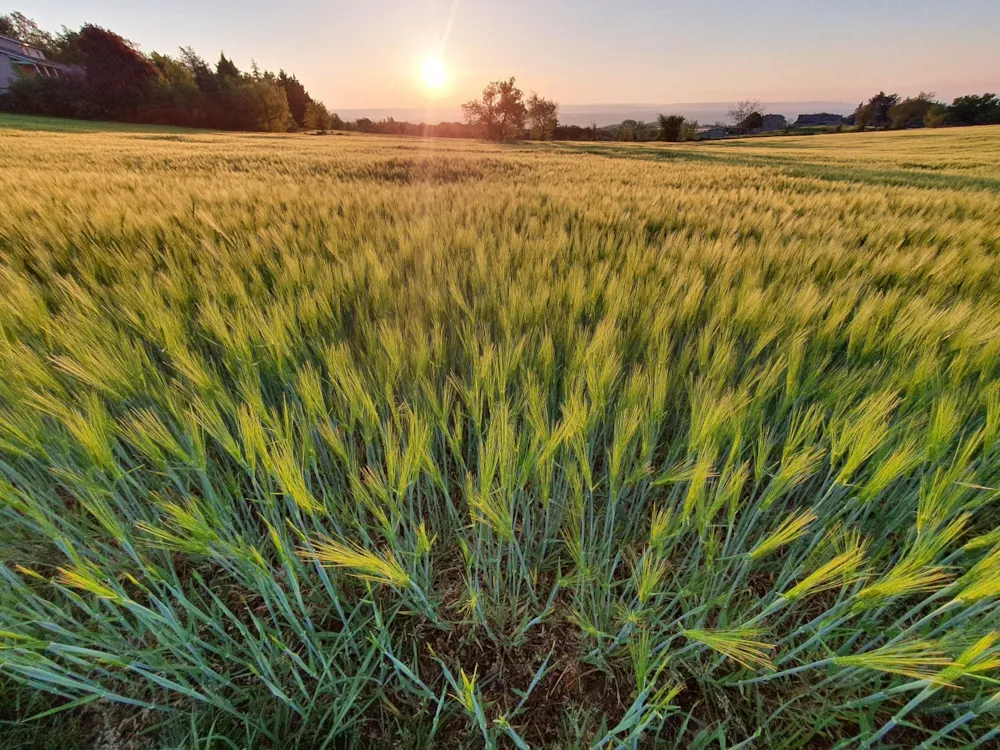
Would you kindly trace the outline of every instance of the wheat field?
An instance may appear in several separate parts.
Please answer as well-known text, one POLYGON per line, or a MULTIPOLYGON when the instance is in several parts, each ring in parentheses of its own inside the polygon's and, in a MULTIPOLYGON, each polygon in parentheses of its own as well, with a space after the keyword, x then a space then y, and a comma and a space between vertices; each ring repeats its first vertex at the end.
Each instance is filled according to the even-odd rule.
POLYGON ((65 747, 292 748, 805 748, 997 746, 1000 709, 1000 127, 746 140, 711 144, 486 144, 354 135, 270 136, 52 128, 5 117, 0 137, 0 729, 9 747, 36 747, 38 730, 65 747))

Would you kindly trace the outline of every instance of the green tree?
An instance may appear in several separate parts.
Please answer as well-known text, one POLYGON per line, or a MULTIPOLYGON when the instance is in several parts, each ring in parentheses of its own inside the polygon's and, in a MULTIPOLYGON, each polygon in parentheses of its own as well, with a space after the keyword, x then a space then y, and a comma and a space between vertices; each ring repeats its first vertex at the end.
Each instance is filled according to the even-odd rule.
POLYGON ((964 125, 991 124, 1000 123, 1000 99, 994 93, 987 93, 980 95, 968 95, 956 98, 949 109, 949 121, 964 125))
POLYGON ((159 73, 149 94, 140 105, 139 119, 148 122, 188 126, 201 124, 196 113, 204 107, 204 97, 195 80, 193 72, 182 61, 153 51, 149 58, 159 73))
POLYGON ((891 107, 889 111, 890 124, 893 129, 900 129, 910 127, 919 127, 924 125, 926 116, 931 108, 935 103, 933 93, 921 92, 916 96, 903 99, 891 107))
POLYGON ((685 125, 685 118, 680 115, 672 115, 658 114, 659 134, 659 139, 663 141, 674 142, 681 140, 681 136, 685 125))
POLYGON ((194 80, 200 91, 209 96, 215 96, 219 90, 219 83, 215 73, 203 58, 198 55, 191 47, 180 47, 180 61, 191 73, 194 80))
MULTIPOLYGON (((865 113, 866 119, 866 125, 869 124, 877 128, 887 128, 892 124, 891 109, 899 103, 900 97, 896 94, 887 94, 881 90, 877 95, 873 96, 866 104, 867 110, 865 113)), ((860 125, 860 119, 857 112, 855 113, 860 125)))
POLYGON ((39 48, 48 53, 52 53, 56 45, 53 35, 41 29, 34 20, 17 11, 4 15, 0 15, 0 34, 17 39, 22 42, 39 48))
POLYGON ((291 127, 293 122, 289 108, 286 94, 281 87, 273 83, 263 81, 254 83, 249 85, 256 105, 255 111, 256 129, 265 132, 285 132, 291 127))
POLYGON ((216 75, 220 82, 230 85, 234 85, 241 79, 242 75, 238 68, 231 59, 227 58, 223 51, 216 65, 216 75))
POLYGON ((307 128, 324 132, 331 127, 331 116, 325 105, 321 102, 310 99, 306 106, 303 121, 303 126, 307 128))
POLYGON ((636 120, 632 119, 626 119, 619 123, 617 137, 619 141, 631 142, 638 139, 638 135, 640 123, 636 120))
POLYGON ((515 78, 491 82, 483 90, 481 98, 467 102, 462 107, 465 120, 474 129, 478 136, 492 141, 499 142, 520 136, 523 131, 527 113, 523 93, 515 84, 515 78))
POLYGON ((872 122, 872 107, 867 103, 863 103, 858 106, 853 115, 859 129, 862 130, 866 129, 872 122))
POLYGON ((941 127, 947 124, 949 116, 949 109, 946 105, 939 103, 934 103, 928 110, 924 118, 924 124, 926 127, 935 128, 941 127))
POLYGON ((286 132, 293 122, 288 107, 287 98, 283 89, 275 83, 264 80, 254 80, 250 79, 225 92, 225 108, 228 115, 225 126, 231 129, 267 132, 286 132))
POLYGON ((541 97, 534 91, 526 102, 527 115, 527 121, 533 140, 551 140, 558 123, 558 115, 559 105, 555 101, 541 97))
POLYGON ((281 69, 277 77, 277 83, 285 90, 291 114, 297 126, 302 127, 310 127, 306 122, 308 106, 312 100, 304 87, 294 75, 289 76, 281 69))

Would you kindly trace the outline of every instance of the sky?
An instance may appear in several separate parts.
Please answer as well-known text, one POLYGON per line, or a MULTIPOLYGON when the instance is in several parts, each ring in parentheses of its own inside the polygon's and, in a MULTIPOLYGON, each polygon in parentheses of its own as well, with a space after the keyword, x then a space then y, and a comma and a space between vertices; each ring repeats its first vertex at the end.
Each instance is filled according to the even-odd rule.
POLYGON ((310 93, 335 110, 403 108, 447 109, 473 97, 488 81, 513 75, 525 91, 535 90, 566 105, 734 101, 747 98, 775 101, 859 101, 883 89, 907 95, 930 90, 947 101, 960 94, 1000 90, 1000 0, 770 0, 764 4, 742 0, 363 0, 171 0, 153 3, 133 0, 31 0, 18 8, 49 31, 94 22, 135 42, 144 51, 171 52, 188 45, 213 63, 222 50, 243 70, 255 60, 261 68, 294 72, 310 93), (420 72, 427 57, 440 57, 447 72, 447 84, 434 93, 422 84, 420 72))

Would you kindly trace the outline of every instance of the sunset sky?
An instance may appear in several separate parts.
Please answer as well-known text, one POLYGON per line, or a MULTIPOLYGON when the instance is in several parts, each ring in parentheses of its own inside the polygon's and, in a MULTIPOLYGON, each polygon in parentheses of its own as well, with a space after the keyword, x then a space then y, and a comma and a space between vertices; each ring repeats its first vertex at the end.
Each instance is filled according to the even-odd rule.
POLYGON ((182 0, 149 4, 132 0, 32 0, 17 7, 49 30, 90 22, 110 28, 137 43, 145 51, 173 52, 187 44, 213 63, 222 49, 244 70, 254 58, 260 67, 294 72, 312 94, 335 109, 453 106, 473 96, 487 80, 514 75, 525 90, 536 90, 565 104, 715 102, 750 97, 766 100, 837 100, 855 102, 884 88, 905 95, 928 89, 947 99, 962 93, 1000 90, 1000 2, 996 0, 775 0, 762 4, 738 0, 598 2, 594 0, 408 0, 301 0, 294 2, 267 0, 182 0), (420 81, 426 59, 439 55, 448 74, 445 86, 432 95, 420 81))

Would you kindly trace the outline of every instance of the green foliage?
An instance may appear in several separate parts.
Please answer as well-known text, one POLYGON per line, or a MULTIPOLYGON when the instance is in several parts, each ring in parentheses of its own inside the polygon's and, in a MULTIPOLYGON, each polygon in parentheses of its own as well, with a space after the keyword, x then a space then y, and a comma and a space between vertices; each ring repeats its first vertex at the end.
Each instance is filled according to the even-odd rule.
POLYGON ((558 115, 559 105, 555 101, 539 96, 536 92, 532 92, 526 103, 526 117, 532 140, 552 140, 554 132, 558 125, 558 115))
MULTIPOLYGON (((1000 130, 979 128, 682 145, 536 143, 517 147, 380 137, 261 136, 100 127, 85 133, 5 119, 0 154, 0 547, 0 734, 8 744, 28 741, 24 727, 85 747, 144 741, 155 747, 743 747, 988 746, 995 734, 1000 653, 1000 283, 996 207, 1000 181, 1000 130)), ((157 60, 157 70, 200 88, 198 69, 157 60)), ((283 91, 262 73, 251 85, 283 91)))
POLYGON ((892 110, 900 103, 900 97, 896 94, 888 94, 880 92, 858 107, 854 114, 855 119, 860 126, 864 127, 871 126, 884 129, 893 124, 892 110))
POLYGON ((668 142, 675 142, 680 140, 683 132, 686 120, 682 115, 667 115, 661 114, 657 116, 660 130, 659 139, 668 142))
MULTIPOLYGON (((467 124, 473 128, 479 137, 492 141, 499 142, 520 137, 523 131, 528 112, 523 93, 515 84, 515 78, 494 81, 486 85, 479 99, 469 101, 462 105, 463 115, 467 124)), ((535 102, 536 110, 543 100, 535 102)))
POLYGON ((179 58, 157 53, 143 54, 131 42, 106 29, 87 24, 77 31, 65 30, 57 38, 39 31, 34 22, 17 13, 0 17, 0 25, 26 41, 45 48, 53 59, 75 67, 66 69, 60 78, 32 77, 16 81, 0 100, 0 108, 11 113, 69 118, 97 119, 183 126, 285 133, 292 125, 303 126, 312 99, 295 76, 259 71, 254 64, 252 72, 245 75, 223 52, 214 70, 190 48, 181 48, 179 58))
POLYGON ((17 11, 4 15, 0 15, 0 34, 17 39, 22 42, 39 48, 50 54, 57 52, 58 45, 53 35, 41 29, 34 20, 17 11))
MULTIPOLYGON (((310 111, 310 105, 313 101, 303 86, 294 75, 289 76, 282 69, 277 75, 277 83, 284 91, 287 98, 290 113, 295 125, 299 127, 311 127, 305 122, 310 111)), ((317 113, 316 108, 312 109, 314 117, 317 113)), ((323 130, 326 126, 315 128, 323 130)))
MULTIPOLYGON (((332 120, 332 116, 325 106, 320 102, 310 100, 306 106, 302 125, 307 128, 323 132, 331 127, 332 120)), ((340 126, 344 125, 341 121, 340 126)))
POLYGON ((287 98, 283 89, 275 83, 267 80, 258 80, 243 83, 228 92, 227 101, 231 106, 234 119, 232 121, 233 129, 279 133, 287 131, 294 123, 290 111, 287 98))
POLYGON ((956 98, 949 108, 949 121, 956 124, 969 125, 1000 124, 1000 98, 990 92, 982 95, 971 95, 956 98))
POLYGON ((889 112, 889 116, 892 128, 899 129, 910 127, 920 127, 924 126, 931 110, 935 105, 934 94, 922 92, 916 96, 906 98, 893 105, 889 112))
POLYGON ((934 103, 928 108, 924 118, 924 126, 933 128, 940 127, 948 123, 949 113, 949 109, 946 105, 939 103, 934 103))

